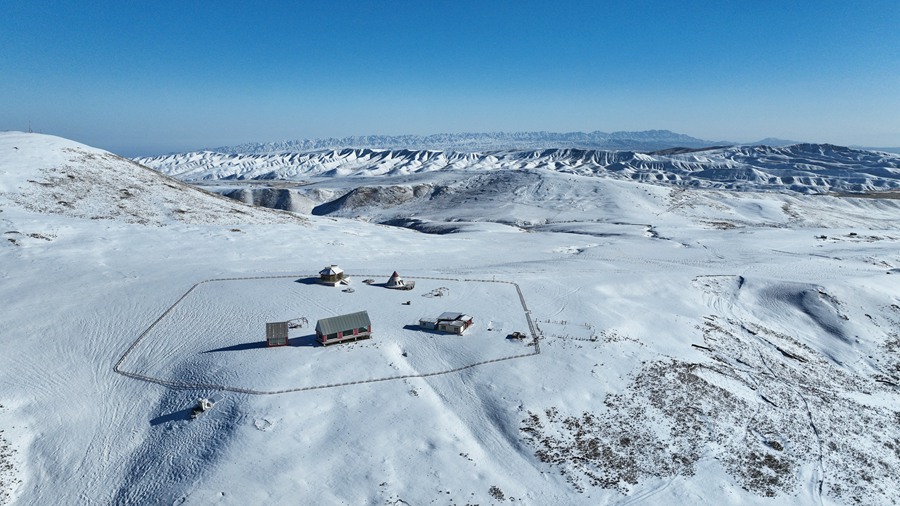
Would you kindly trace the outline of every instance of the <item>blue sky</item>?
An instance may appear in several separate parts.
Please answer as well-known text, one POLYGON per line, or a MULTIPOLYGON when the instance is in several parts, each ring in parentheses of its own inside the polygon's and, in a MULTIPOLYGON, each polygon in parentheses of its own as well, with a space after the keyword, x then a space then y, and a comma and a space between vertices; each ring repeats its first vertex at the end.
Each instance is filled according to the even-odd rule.
POLYGON ((351 135, 503 131, 601 131, 667 129, 711 140, 755 141, 768 136, 807 141, 876 146, 900 146, 900 1, 632 1, 628 2, 458 1, 163 2, 0 0, 0 130, 28 129, 59 135, 129 156, 160 153, 247 142, 351 135))

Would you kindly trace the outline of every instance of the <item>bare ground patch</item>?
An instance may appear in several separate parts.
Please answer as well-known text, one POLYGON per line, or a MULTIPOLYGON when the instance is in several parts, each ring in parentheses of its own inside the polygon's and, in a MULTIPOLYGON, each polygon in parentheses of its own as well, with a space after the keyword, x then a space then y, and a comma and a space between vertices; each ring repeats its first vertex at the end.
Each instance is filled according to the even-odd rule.
MULTIPOLYGON (((19 477, 19 472, 14 463, 18 450, 13 447, 11 443, 5 436, 5 430, 0 427, 0 505, 11 504, 13 497, 13 491, 23 482, 19 477)), ((2 405, 0 405, 0 411, 6 408, 2 405)))
POLYGON ((840 504, 895 504, 900 502, 900 491, 892 485, 896 469, 900 469, 900 412, 885 407, 884 398, 897 395, 890 387, 869 378, 852 375, 796 339, 754 323, 708 317, 699 327, 704 343, 696 347, 708 355, 709 362, 691 363, 666 358, 643 364, 622 393, 606 395, 603 411, 561 414, 555 406, 529 412, 520 424, 521 435, 539 461, 558 470, 578 492, 594 486, 627 494, 645 479, 693 475, 700 458, 718 461, 737 486, 762 497, 822 495, 840 504))

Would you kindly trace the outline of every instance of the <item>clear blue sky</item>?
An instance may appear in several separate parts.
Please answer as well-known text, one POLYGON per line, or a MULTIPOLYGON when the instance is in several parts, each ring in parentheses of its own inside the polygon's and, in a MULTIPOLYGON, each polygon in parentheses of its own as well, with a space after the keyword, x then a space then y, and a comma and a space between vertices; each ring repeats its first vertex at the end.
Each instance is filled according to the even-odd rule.
POLYGON ((667 129, 707 139, 747 142, 770 136, 806 141, 900 147, 900 0, 596 1, 395 1, 175 2, 0 0, 0 130, 28 129, 64 136, 126 155, 152 154, 247 142, 351 135, 499 131, 601 131, 667 129))

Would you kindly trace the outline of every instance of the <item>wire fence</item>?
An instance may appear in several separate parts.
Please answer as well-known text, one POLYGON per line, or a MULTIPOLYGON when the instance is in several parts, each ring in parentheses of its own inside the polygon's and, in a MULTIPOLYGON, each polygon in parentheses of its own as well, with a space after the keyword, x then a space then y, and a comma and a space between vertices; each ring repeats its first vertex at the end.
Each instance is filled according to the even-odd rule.
MULTIPOLYGON (((524 296, 518 284, 512 281, 500 280, 464 279, 423 276, 406 276, 410 279, 422 279, 446 281, 487 282, 509 284, 514 286, 523 309, 533 341, 534 351, 530 353, 520 354, 481 361, 454 368, 432 372, 392 376, 277 390, 260 390, 210 383, 185 382, 154 377, 124 370, 122 366, 135 349, 142 343, 155 327, 177 307, 199 286, 207 283, 229 281, 239 281, 271 279, 309 278, 317 275, 302 274, 298 275, 282 275, 217 278, 205 280, 195 283, 142 332, 126 350, 112 368, 115 372, 129 378, 177 389, 202 390, 214 390, 257 395, 271 395, 315 390, 414 378, 424 378, 455 373, 483 365, 540 355, 540 336, 538 328, 533 321, 524 296)), ((352 276, 369 277, 375 278, 378 275, 354 274, 352 276)))

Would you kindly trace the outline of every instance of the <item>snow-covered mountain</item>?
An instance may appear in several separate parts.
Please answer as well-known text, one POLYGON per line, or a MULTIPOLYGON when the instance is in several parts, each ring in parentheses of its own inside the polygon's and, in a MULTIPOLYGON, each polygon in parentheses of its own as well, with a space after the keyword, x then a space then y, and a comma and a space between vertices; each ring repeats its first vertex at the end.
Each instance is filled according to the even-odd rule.
POLYGON ((900 189, 900 156, 830 145, 799 144, 785 147, 747 146, 649 153, 564 149, 486 152, 474 152, 349 149, 296 153, 260 154, 227 154, 205 151, 136 159, 140 163, 186 181, 239 180, 304 180, 308 178, 398 176, 437 171, 471 171, 543 169, 562 173, 693 187, 747 190, 770 190, 809 193, 884 191, 900 189))
MULTIPOLYGON (((900 466, 900 306, 896 279, 900 274, 900 201, 891 195, 846 196, 677 186, 552 167, 467 167, 379 175, 335 166, 302 181, 207 180, 207 184, 249 193, 289 191, 313 213, 302 216, 251 207, 208 194, 105 152, 66 140, 33 134, 1 133, 0 142, 0 254, 0 504, 505 504, 892 505, 900 502, 895 477, 900 466), (364 310, 371 316, 372 340, 317 347, 313 329, 318 319, 364 310), (417 324, 444 311, 466 311, 476 323, 463 337, 429 332, 417 324), (335 262, 351 274, 349 287, 324 287, 311 280, 318 270, 335 262), (291 346, 266 348, 266 323, 290 320, 301 326, 290 330, 291 346), (417 286, 411 291, 390 290, 381 285, 395 270, 417 286), (214 408, 191 421, 197 397, 223 396, 214 408)), ((819 146, 803 148, 809 165, 822 154, 853 159, 854 151, 819 146)), ((766 154, 795 168, 787 151, 766 154)))
POLYGON ((709 141, 665 130, 651 130, 632 132, 623 131, 608 133, 599 131, 558 133, 552 132, 511 132, 435 134, 429 135, 374 135, 245 144, 213 148, 206 150, 226 154, 267 154, 349 149, 428 150, 456 151, 541 150, 549 147, 581 149, 651 151, 676 147, 700 148, 716 145, 732 145, 737 143, 725 141, 709 141))
POLYGON ((188 223, 229 223, 298 221, 297 217, 241 204, 186 184, 108 152, 56 137, 45 135, 8 132, 0 135, 0 204, 19 206, 33 212, 57 214, 91 220, 120 220, 133 223, 159 225, 175 222, 188 223))

